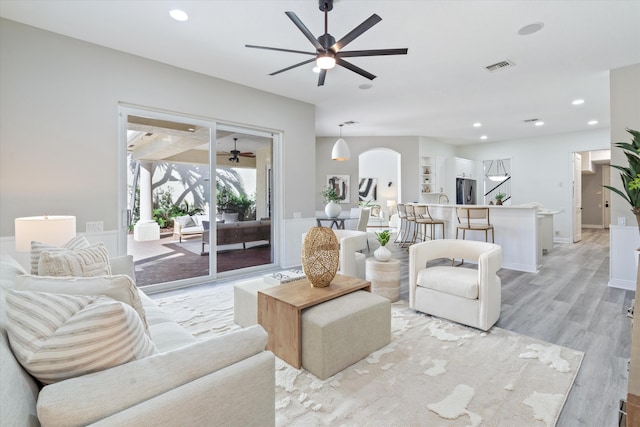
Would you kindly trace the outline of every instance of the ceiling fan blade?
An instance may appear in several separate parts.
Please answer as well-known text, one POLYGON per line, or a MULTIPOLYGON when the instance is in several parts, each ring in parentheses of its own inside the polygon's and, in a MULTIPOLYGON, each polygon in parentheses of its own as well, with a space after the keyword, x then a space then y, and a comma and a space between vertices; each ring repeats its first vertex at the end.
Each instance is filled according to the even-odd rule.
POLYGON ((397 49, 381 49, 369 50, 347 51, 340 52, 335 56, 344 58, 347 57, 360 57, 371 56, 394 55, 403 55, 408 53, 408 48, 399 48, 397 49))
POLYGON ((323 69, 322 69, 319 74, 318 82, 317 86, 323 86, 324 84, 327 72, 327 70, 323 69))
POLYGON ((311 59, 307 60, 296 64, 277 71, 269 74, 272 76, 273 76, 288 70, 307 64, 315 61, 315 57, 311 59))
POLYGON ((382 20, 376 13, 371 16, 338 41, 330 48, 334 52, 338 52, 342 49, 349 43, 369 29, 382 20))
POLYGON ((350 70, 370 80, 372 80, 376 78, 376 76, 366 71, 361 68, 354 65, 340 58, 336 58, 336 63, 341 66, 350 70))
POLYGON ((296 50, 280 48, 271 47, 254 45, 248 45, 248 44, 244 47, 251 48, 262 49, 269 50, 285 52, 291 53, 295 53, 315 56, 318 53, 314 52, 309 52, 296 50))
POLYGON ((324 48, 310 31, 297 16, 294 12, 287 11, 289 12, 284 12, 305 36, 314 46, 318 51, 324 51, 324 48))

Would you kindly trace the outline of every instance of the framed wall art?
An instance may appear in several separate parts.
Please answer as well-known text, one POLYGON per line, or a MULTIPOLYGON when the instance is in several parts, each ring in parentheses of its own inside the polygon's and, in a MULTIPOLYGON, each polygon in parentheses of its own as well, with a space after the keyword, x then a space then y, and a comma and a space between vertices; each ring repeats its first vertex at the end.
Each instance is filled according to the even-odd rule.
POLYGON ((327 175, 327 185, 335 189, 340 199, 340 203, 350 203, 349 191, 350 191, 350 175, 327 175))

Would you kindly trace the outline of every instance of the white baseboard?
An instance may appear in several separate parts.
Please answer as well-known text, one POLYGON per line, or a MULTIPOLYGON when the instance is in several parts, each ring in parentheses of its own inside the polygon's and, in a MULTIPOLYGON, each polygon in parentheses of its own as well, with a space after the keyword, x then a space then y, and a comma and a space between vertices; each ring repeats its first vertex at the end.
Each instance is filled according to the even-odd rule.
POLYGON ((582 228, 597 229, 604 229, 604 226, 602 225, 583 224, 582 224, 582 228))
POLYGON ((635 291, 636 289, 636 283, 632 280, 610 279, 608 285, 610 287, 622 289, 626 290, 635 291))

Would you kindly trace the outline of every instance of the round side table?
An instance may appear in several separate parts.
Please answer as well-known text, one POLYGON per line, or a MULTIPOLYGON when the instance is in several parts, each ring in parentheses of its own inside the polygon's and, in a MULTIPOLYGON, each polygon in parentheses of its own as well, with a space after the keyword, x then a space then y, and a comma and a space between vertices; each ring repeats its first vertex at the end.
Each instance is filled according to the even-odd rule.
POLYGON ((366 258, 366 280, 371 282, 371 292, 384 297, 393 302, 400 300, 400 261, 393 258, 385 262, 378 261, 373 257, 366 258))

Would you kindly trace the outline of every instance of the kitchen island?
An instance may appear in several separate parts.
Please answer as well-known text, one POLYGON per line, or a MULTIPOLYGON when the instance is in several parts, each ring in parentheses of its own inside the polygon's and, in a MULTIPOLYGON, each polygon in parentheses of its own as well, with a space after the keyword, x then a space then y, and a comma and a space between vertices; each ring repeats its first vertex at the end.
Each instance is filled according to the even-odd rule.
MULTIPOLYGON (((489 207, 490 221, 494 227, 495 243, 501 246, 503 251, 502 267, 520 271, 537 273, 541 254, 539 247, 538 234, 539 220, 536 207, 525 206, 467 205, 433 204, 427 204, 432 217, 445 221, 445 237, 449 239, 455 239, 458 222, 456 214, 456 207, 489 207)), ((484 241, 485 237, 484 231, 466 231, 466 240, 475 240, 484 241)), ((442 233, 438 227, 435 238, 442 238, 442 233)), ((488 239, 491 240, 491 232, 488 239)))

